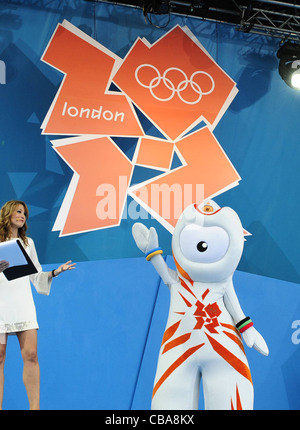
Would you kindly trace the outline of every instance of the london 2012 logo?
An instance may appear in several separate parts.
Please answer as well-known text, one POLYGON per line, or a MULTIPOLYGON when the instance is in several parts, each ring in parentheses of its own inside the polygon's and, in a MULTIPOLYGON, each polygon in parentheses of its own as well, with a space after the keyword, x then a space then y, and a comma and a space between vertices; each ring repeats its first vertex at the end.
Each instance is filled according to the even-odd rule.
POLYGON ((238 184, 240 177, 212 132, 237 93, 236 84, 214 60, 188 28, 177 25, 152 44, 144 38, 138 38, 123 59, 118 56, 67 21, 63 21, 55 30, 42 57, 43 61, 62 72, 63 78, 59 89, 41 126, 43 134, 58 136, 50 141, 55 151, 70 167, 74 173, 52 230, 59 231, 61 236, 81 233, 120 225, 122 219, 127 216, 137 219, 140 213, 138 207, 155 218, 171 232, 178 218, 187 205, 215 196, 238 184), (141 166, 156 170, 156 175, 138 183, 132 180, 135 168, 141 166), (134 152, 129 159, 119 142, 123 139, 133 139, 136 143, 134 152), (145 126, 145 120, 156 129, 156 134, 145 126))
POLYGON ((193 73, 189 80, 185 72, 178 68, 174 67, 169 68, 161 75, 158 69, 154 66, 150 64, 142 64, 136 69, 135 74, 135 78, 138 83, 143 87, 149 89, 151 94, 156 100, 163 101, 170 101, 176 93, 183 103, 190 104, 197 104, 201 99, 203 95, 207 95, 211 93, 214 89, 214 82, 212 77, 207 73, 203 71, 197 71, 193 73), (155 71, 157 75, 147 84, 141 82, 138 76, 138 72, 142 69, 147 68, 147 67, 151 68, 155 71), (193 79, 199 74, 203 74, 209 77, 212 83, 210 90, 206 91, 202 91, 201 86, 193 79), (154 89, 159 86, 162 81, 166 88, 170 89, 170 95, 164 98, 161 98, 156 95, 154 89), (186 89, 189 84, 196 94, 196 100, 185 100, 181 93, 186 90, 186 89), (172 80, 166 77, 167 75, 175 71, 177 71, 181 75, 183 79, 175 86, 172 80))

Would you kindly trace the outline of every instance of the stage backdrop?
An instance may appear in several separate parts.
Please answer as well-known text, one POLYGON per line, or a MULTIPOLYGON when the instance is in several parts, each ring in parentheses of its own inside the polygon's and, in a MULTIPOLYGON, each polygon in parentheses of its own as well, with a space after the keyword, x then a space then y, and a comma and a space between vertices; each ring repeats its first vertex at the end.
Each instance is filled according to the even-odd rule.
MULTIPOLYGON (((41 6, 17 1, 0 3, 0 59, 5 65, 5 83, 0 84, 0 154, 1 204, 10 199, 21 199, 27 202, 30 212, 29 235, 34 239, 41 263, 47 271, 68 259, 78 262, 77 270, 55 279, 50 297, 35 296, 40 325, 39 350, 42 373, 42 407, 48 409, 146 409, 150 407, 151 393, 158 351, 168 311, 168 290, 141 255, 132 238, 131 227, 137 221, 156 227, 167 261, 171 266, 171 235, 176 219, 185 205, 195 200, 213 196, 220 206, 231 206, 238 212, 245 230, 245 250, 234 281, 242 306, 266 339, 270 349, 269 358, 247 349, 255 387, 255 408, 260 409, 299 409, 298 332, 300 324, 299 300, 299 235, 297 223, 300 203, 297 197, 300 154, 298 124, 300 93, 289 88, 279 77, 276 53, 280 41, 262 36, 239 33, 232 26, 173 15, 165 28, 166 17, 156 17, 164 28, 157 28, 145 22, 141 10, 102 3, 93 4, 82 1, 73 6, 68 2, 54 1, 41 6), (173 190, 165 208, 162 187, 173 190)), ((26 398, 21 380, 21 363, 16 338, 10 338, 7 356, 4 409, 27 408, 26 398)))

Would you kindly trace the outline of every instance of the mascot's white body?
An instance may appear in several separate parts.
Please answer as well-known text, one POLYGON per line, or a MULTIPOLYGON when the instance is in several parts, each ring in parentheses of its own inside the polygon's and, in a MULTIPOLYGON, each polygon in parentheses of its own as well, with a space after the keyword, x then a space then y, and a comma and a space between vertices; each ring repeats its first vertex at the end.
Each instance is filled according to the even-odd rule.
MULTIPOLYGON (((177 271, 169 269, 161 255, 156 231, 153 227, 148 230, 143 224, 137 223, 133 226, 133 235, 138 247, 145 253, 165 283, 169 286, 171 295, 169 314, 166 329, 163 337, 154 384, 152 403, 152 409, 183 410, 198 409, 200 378, 202 378, 205 401, 205 409, 253 409, 253 386, 251 376, 240 333, 235 326, 239 322, 247 319, 241 308, 233 287, 232 277, 241 257, 244 244, 244 232, 238 216, 230 207, 220 208, 215 202, 211 201, 200 205, 191 205, 182 214, 175 228, 172 241, 172 249, 177 271)), ((264 355, 268 355, 268 349, 264 339, 250 323, 242 335, 246 344, 256 349, 264 355)))

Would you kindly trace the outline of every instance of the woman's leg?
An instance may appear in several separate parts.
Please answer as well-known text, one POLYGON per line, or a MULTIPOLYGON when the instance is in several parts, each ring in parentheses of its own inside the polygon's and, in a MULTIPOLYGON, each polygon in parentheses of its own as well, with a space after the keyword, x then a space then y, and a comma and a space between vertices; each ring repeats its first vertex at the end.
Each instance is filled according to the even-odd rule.
POLYGON ((2 410, 3 393, 4 385, 4 367, 6 352, 6 347, 7 335, 5 334, 0 334, 0 410, 2 410))
POLYGON ((24 364, 23 373, 23 381, 26 389, 29 402, 29 408, 32 410, 36 410, 40 408, 40 372, 37 353, 37 330, 34 329, 16 333, 20 344, 21 352, 24 364))

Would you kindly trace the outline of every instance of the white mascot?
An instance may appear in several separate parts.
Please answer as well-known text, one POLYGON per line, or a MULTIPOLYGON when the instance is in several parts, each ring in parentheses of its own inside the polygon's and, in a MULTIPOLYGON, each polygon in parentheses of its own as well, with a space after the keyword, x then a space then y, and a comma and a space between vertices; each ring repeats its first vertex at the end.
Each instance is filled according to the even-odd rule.
POLYGON ((244 244, 244 231, 239 218, 235 211, 228 207, 221 208, 211 200, 200 205, 193 204, 185 209, 175 227, 172 242, 172 250, 177 272, 168 268, 163 258, 156 231, 152 226, 149 231, 142 223, 135 223, 132 230, 135 243, 152 264, 170 290, 170 307, 166 329, 163 336, 154 384, 151 408, 155 410, 187 410, 198 409, 200 379, 202 379, 206 410, 236 409, 253 409, 253 384, 242 341, 241 334, 248 347, 253 347, 263 355, 268 355, 268 348, 263 338, 253 326, 251 319, 245 315, 240 305, 233 286, 232 277, 241 257, 244 244))

